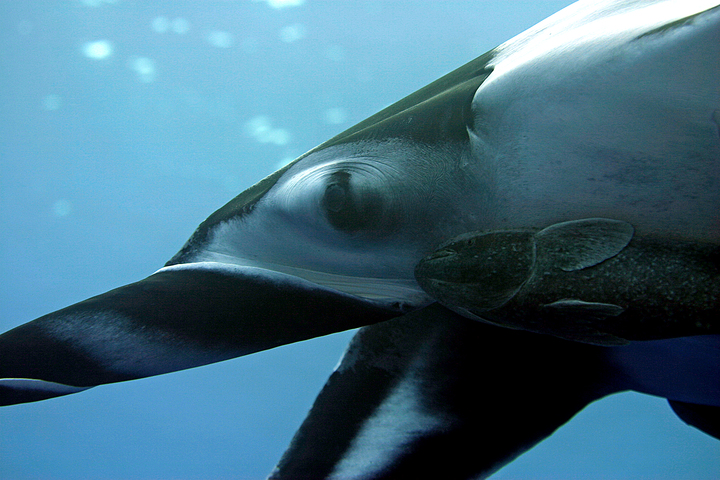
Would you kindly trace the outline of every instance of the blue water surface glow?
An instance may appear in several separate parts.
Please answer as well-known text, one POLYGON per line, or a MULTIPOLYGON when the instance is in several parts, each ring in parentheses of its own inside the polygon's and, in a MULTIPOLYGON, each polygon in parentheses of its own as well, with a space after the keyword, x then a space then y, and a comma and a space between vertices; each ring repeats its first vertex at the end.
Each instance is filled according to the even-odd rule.
MULTIPOLYGON (((0 331, 153 273, 174 254, 202 220, 236 194, 296 156, 520 32, 568 4, 567 0, 546 1, 290 0, 197 1, 41 0, 0 2, 0 216, 2 225, 0 311, 0 331)), ((257 479, 267 475, 281 455, 353 333, 347 332, 205 367, 143 380, 99 387, 77 395, 0 409, 0 479, 257 479)), ((553 436, 493 478, 655 478, 717 478, 720 467, 717 442, 678 421, 663 399, 624 393, 590 406, 553 436)))

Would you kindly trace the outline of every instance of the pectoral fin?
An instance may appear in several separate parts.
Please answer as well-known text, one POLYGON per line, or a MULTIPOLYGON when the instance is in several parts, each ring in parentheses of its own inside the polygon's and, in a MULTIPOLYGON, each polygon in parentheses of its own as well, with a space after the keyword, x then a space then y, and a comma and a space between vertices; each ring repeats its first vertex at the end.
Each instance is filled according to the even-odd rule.
POLYGON ((597 302, 589 302, 573 299, 563 299, 543 306, 543 309, 555 311, 549 317, 542 333, 550 334, 558 337, 580 342, 603 346, 617 346, 626 345, 630 343, 627 339, 621 338, 601 330, 604 318, 619 316, 625 309, 617 305, 597 302))
POLYGON ((620 315, 625 310, 617 305, 594 302, 586 302, 581 300, 571 299, 563 299, 543 306, 546 308, 552 308, 564 314, 577 314, 589 317, 601 319, 607 317, 620 315))
POLYGON ((454 478, 458 479, 485 478, 550 434, 590 402, 613 391, 606 383, 602 357, 604 349, 543 336, 495 327, 461 317, 438 305, 434 304, 405 316, 361 329, 351 343, 340 365, 332 375, 270 478, 275 480, 306 478, 347 479, 454 478))

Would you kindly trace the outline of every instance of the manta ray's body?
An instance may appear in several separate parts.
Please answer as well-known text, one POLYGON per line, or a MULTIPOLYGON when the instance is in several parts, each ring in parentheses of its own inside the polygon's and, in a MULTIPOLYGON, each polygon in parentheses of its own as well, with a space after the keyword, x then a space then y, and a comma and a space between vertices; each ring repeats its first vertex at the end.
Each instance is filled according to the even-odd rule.
POLYGON ((154 275, 22 325, 0 336, 0 404, 24 403, 77 392, 96 385, 149 376, 210 363, 363 325, 272 477, 277 478, 407 478, 431 474, 445 478, 475 478, 488 475, 554 431, 588 403, 612 393, 630 389, 668 398, 681 419, 717 437, 720 402, 720 337, 717 333, 720 219, 720 5, 712 0, 678 1, 581 1, 314 149, 233 199, 203 222, 181 250, 154 275), (421 269, 417 264, 440 245, 441 270, 421 269), (447 242, 469 241, 472 247, 448 258, 447 242), (598 272, 596 285, 574 272, 598 272), (652 286, 653 273, 664 278, 652 286))

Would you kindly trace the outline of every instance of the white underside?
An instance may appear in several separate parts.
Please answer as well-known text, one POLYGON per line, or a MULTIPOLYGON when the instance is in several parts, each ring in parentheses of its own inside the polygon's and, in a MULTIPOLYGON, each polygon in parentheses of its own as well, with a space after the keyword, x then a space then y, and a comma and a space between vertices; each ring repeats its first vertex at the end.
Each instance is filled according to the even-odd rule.
POLYGON ((210 252, 203 252, 202 257, 204 261, 193 263, 193 265, 208 264, 206 265, 216 264, 217 268, 250 267, 270 272, 275 272, 300 278, 316 284, 348 294, 379 302, 400 303, 415 307, 422 306, 431 302, 431 298, 422 290, 414 279, 366 277, 336 274, 275 263, 254 260, 210 252))
POLYGON ((485 159, 485 167, 493 177, 496 202, 493 210, 502 228, 539 227, 561 221, 594 216, 619 219, 631 223, 638 233, 656 233, 689 240, 720 241, 717 207, 720 202, 720 12, 718 0, 659 1, 588 1, 575 4, 497 49, 498 55, 492 60, 493 72, 479 88, 472 103, 477 122, 472 141, 476 155, 485 159))

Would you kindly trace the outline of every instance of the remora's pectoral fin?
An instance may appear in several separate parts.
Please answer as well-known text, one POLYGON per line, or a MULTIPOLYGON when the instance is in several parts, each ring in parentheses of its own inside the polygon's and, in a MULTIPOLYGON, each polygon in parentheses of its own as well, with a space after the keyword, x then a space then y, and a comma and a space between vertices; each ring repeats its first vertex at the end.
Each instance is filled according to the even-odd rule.
POLYGON ((388 319, 397 314, 368 301, 308 282, 295 277, 257 268, 208 263, 178 265, 164 268, 142 281, 124 286, 42 317, 0 335, 0 405, 29 402, 76 392, 96 385, 150 376, 212 363, 282 345, 388 319))
POLYGON ((270 478, 277 479, 315 478, 357 479, 362 478, 485 478, 550 434, 590 402, 612 391, 604 382, 601 354, 604 349, 533 334, 494 327, 461 317, 436 304, 405 316, 361 329, 353 340, 340 364, 323 389, 308 416, 270 478), (578 364, 583 366, 582 375, 577 375, 578 364))
POLYGON ((620 346, 630 344, 629 340, 617 336, 603 330, 604 320, 610 317, 615 317, 623 313, 625 309, 617 305, 597 302, 589 302, 573 299, 563 299, 543 306, 544 309, 551 310, 556 313, 552 316, 553 321, 548 324, 543 332, 565 339, 603 346, 620 346))
POLYGON ((686 423, 716 438, 720 439, 720 407, 716 406, 695 404, 677 401, 669 400, 669 403, 675 413, 686 423))
POLYGON ((537 233, 538 261, 548 265, 568 272, 593 266, 615 256, 627 246, 633 237, 634 229, 629 223, 621 221, 601 218, 592 218, 558 223, 546 228, 537 233))

